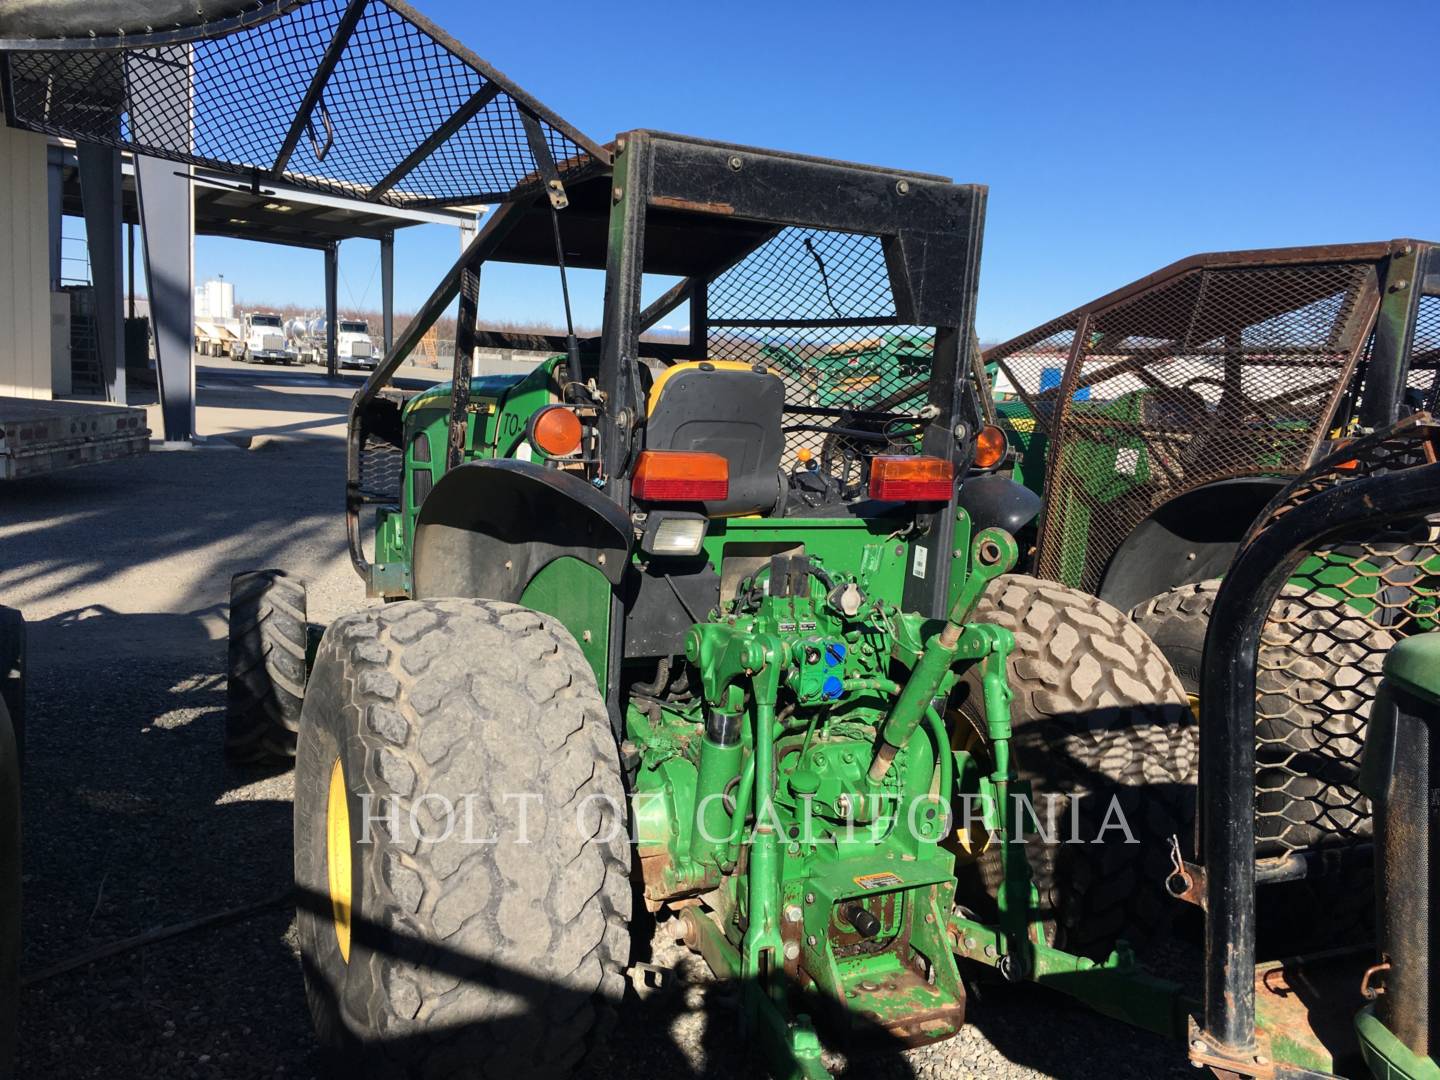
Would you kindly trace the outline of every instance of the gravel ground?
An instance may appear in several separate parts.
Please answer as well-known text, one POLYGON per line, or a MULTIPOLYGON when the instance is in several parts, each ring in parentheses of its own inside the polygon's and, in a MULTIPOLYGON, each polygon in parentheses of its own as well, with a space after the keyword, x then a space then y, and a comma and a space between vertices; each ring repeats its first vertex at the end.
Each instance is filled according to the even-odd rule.
MULTIPOLYGON (((164 453, 9 486, 0 507, 0 598, 24 611, 31 624, 31 697, 25 789, 25 972, 30 977, 94 949, 160 927, 284 896, 291 877, 290 774, 230 768, 220 755, 224 700, 224 618, 229 576, 240 569, 281 565, 310 581, 310 618, 323 622, 363 601, 345 554, 340 500, 344 455, 339 439, 312 436, 317 424, 288 415, 295 391, 248 390, 243 380, 275 378, 263 372, 213 380, 211 400, 225 394, 227 430, 247 430, 238 410, 259 409, 247 429, 267 433, 250 451, 213 449, 164 453), (273 438, 298 431, 309 439, 273 438)), ((21 1077, 298 1078, 323 1075, 304 999, 290 910, 278 902, 239 921, 179 936, 28 983, 22 994, 21 1077)), ((970 1000, 970 1026, 955 1040, 922 1050, 855 1059, 846 1072, 855 1077, 1191 1077, 1180 1049, 1030 988, 997 988, 970 1000)), ((674 940, 673 923, 661 923, 636 956, 674 970, 671 986, 644 999, 628 998, 608 1050, 586 1072, 593 1077, 755 1076, 735 1031, 733 994, 674 940)), ((328 387, 302 396, 305 417, 340 414, 346 391, 328 387)))

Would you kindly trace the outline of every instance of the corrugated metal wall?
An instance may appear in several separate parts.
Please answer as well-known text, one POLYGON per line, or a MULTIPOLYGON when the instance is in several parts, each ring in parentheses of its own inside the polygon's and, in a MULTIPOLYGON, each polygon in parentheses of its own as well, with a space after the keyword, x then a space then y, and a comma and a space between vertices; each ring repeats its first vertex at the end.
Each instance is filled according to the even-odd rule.
POLYGON ((51 398, 51 303, 49 285, 47 166, 45 136, 12 130, 0 125, 0 395, 40 398, 51 398))

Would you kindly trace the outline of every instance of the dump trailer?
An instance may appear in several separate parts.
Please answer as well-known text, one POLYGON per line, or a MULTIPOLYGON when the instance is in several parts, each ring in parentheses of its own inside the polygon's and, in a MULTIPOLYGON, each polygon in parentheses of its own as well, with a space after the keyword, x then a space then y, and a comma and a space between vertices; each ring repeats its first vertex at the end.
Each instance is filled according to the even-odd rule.
POLYGON ((131 456, 148 451, 150 432, 144 410, 112 404, 0 397, 0 478, 11 480, 34 476, 76 466, 131 456))

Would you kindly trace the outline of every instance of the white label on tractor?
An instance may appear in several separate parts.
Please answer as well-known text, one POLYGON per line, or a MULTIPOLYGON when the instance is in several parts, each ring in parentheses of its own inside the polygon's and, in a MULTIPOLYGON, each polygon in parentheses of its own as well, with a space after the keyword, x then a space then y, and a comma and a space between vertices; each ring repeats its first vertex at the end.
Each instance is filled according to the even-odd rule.
POLYGON ((1137 473, 1139 464, 1139 449, 1126 447, 1117 450, 1115 468, 1117 472, 1133 476, 1137 473))
POLYGON ((917 545, 914 549, 914 560, 912 570, 912 575, 923 580, 926 575, 928 556, 928 551, 925 547, 917 545))

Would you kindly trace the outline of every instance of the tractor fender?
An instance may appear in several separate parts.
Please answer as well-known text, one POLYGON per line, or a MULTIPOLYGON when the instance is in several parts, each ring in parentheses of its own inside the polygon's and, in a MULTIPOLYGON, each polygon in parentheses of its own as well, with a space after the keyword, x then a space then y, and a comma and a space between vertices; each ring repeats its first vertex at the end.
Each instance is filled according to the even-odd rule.
POLYGON ((1222 480, 1197 486, 1166 501, 1138 524, 1114 552, 1107 565, 1098 592, 1100 598, 1124 611, 1171 589, 1224 575, 1244 535, 1266 505, 1294 477, 1250 476, 1222 480))
POLYGON ((998 527, 1013 535, 1036 518, 1041 508, 1042 498, 1033 491, 1003 475, 989 474, 968 479, 962 484, 956 505, 966 511, 972 521, 972 531, 977 533, 984 528, 998 527))
POLYGON ((613 587, 619 584, 628 566, 633 533, 628 515, 593 486, 572 473, 525 461, 503 459, 470 462, 447 471, 424 500, 418 516, 413 551, 413 595, 416 599, 457 596, 519 602, 530 581, 552 561, 569 555, 599 570, 613 587))

